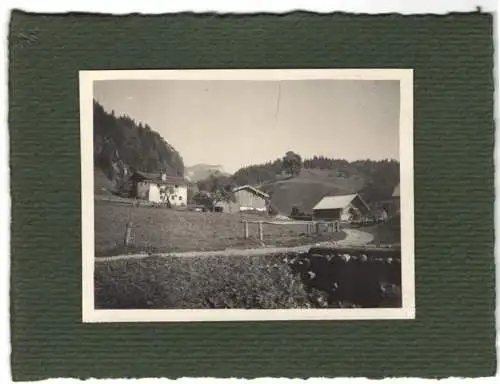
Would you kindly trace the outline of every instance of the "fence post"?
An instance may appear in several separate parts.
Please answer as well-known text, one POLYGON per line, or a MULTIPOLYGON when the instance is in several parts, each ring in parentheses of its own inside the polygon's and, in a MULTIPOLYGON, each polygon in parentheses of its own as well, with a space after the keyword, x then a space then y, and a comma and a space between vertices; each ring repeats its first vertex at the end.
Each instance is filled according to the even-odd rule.
POLYGON ((125 248, 129 246, 131 239, 131 221, 127 222, 124 241, 124 246, 125 248))
POLYGON ((247 239, 248 239, 249 235, 248 230, 248 222, 246 221, 243 222, 244 226, 244 238, 247 239))
POLYGON ((259 237, 260 241, 263 241, 263 230, 262 221, 259 221, 258 226, 259 226, 258 230, 259 228, 259 237))

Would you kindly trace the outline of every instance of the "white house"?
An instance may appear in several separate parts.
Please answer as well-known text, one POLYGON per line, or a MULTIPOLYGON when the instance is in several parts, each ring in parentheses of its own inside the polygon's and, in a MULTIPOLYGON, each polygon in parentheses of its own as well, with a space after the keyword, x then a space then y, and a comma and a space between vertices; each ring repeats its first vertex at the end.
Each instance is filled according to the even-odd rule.
POLYGON ((168 176, 165 172, 157 173, 159 174, 136 171, 131 177, 133 184, 133 189, 132 193, 134 197, 158 203, 165 203, 170 202, 172 206, 186 206, 187 202, 187 193, 189 182, 181 177, 168 176))

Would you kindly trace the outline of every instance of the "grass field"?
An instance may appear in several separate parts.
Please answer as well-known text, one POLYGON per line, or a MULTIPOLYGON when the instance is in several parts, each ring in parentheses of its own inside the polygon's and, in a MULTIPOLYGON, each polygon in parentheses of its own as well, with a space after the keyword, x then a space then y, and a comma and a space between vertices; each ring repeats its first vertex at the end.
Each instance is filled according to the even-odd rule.
POLYGON ((319 201, 326 195, 341 194, 349 194, 359 191, 363 186, 363 179, 358 177, 345 178, 336 176, 336 173, 332 171, 316 169, 303 169, 298 176, 262 185, 261 188, 266 192, 271 194, 271 204, 281 213, 285 215, 291 214, 292 209, 295 205, 303 212, 307 212, 311 213, 314 206, 319 201))
POLYGON ((96 308, 119 309, 176 308, 180 309, 229 308, 262 309, 287 308, 390 307, 401 307, 401 266, 398 258, 387 257, 395 251, 387 251, 388 255, 364 255, 352 253, 350 257, 346 257, 345 250, 341 253, 326 249, 326 254, 312 250, 307 253, 264 256, 246 256, 156 257, 96 263, 95 278, 95 295, 96 308))
MULTIPOLYGON (((258 225, 249 225, 249 239, 244 240, 242 219, 258 220, 259 216, 251 214, 231 214, 223 213, 178 211, 164 208, 142 207, 132 207, 105 201, 96 200, 94 209, 95 215, 95 250, 97 256, 119 254, 127 252, 123 246, 127 223, 131 218, 132 224, 132 240, 128 251, 175 252, 201 250, 222 250, 228 248, 250 248, 263 246, 258 239, 258 225)), ((288 226, 282 225, 270 225, 264 224, 264 245, 269 246, 291 246, 308 244, 313 242, 331 240, 340 240, 345 236, 343 232, 312 235, 305 234, 306 227, 301 225, 288 226)))

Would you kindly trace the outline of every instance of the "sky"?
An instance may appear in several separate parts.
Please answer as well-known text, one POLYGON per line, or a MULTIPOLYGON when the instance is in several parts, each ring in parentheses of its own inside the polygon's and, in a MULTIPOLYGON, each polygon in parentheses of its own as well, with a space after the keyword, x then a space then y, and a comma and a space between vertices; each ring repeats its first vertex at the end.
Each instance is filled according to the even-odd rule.
POLYGON ((225 171, 232 173, 243 166, 273 161, 291 150, 306 158, 318 155, 349 160, 368 159, 399 159, 399 81, 377 80, 300 80, 274 81, 192 80, 107 80, 94 82, 94 97, 108 111, 114 110, 116 115, 126 114, 138 122, 149 125, 180 153, 186 166, 201 164, 222 165, 225 171))

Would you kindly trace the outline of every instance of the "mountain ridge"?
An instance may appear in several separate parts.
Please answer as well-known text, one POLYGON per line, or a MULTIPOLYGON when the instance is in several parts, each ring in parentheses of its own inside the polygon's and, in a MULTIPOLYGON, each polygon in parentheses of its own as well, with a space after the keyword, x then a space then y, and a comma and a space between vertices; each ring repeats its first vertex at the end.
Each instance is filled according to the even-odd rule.
POLYGON ((193 182, 197 182, 206 179, 212 175, 217 176, 230 176, 230 174, 225 171, 223 165, 215 165, 203 163, 199 163, 191 166, 185 166, 184 173, 186 178, 193 182))

